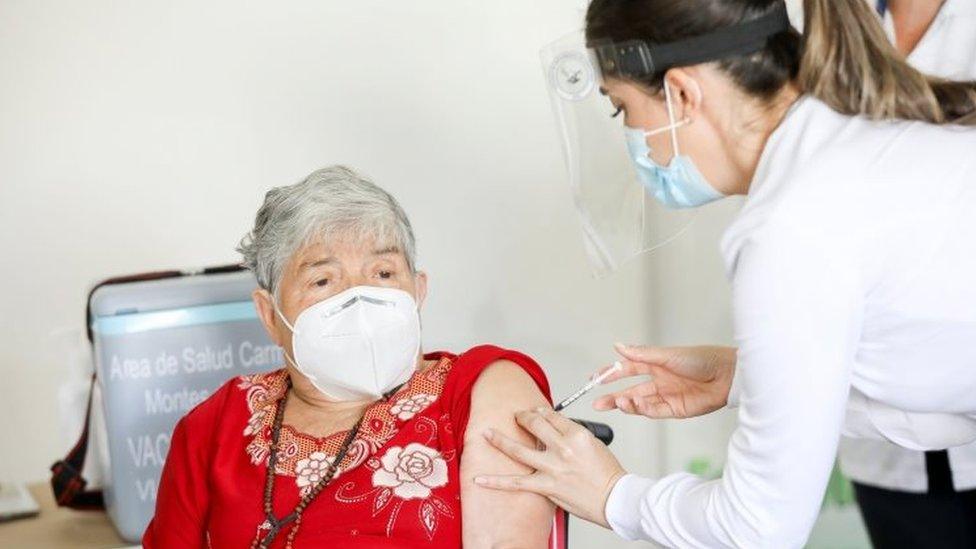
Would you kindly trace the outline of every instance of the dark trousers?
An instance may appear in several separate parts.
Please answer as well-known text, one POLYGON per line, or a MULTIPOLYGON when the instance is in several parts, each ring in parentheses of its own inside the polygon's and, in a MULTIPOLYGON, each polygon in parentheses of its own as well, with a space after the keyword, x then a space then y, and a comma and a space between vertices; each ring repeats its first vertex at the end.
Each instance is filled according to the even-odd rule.
POLYGON ((856 497, 873 546, 878 549, 924 548, 953 549, 976 549, 976 490, 955 491, 952 484, 947 452, 926 452, 926 468, 928 475, 928 492, 923 494, 895 491, 854 483, 856 497))

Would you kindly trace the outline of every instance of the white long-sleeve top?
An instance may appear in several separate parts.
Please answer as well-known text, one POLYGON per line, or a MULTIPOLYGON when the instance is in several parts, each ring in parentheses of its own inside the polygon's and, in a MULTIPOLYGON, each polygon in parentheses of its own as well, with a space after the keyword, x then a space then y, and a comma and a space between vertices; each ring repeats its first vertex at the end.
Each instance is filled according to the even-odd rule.
POLYGON ((806 541, 818 512, 844 426, 872 437, 895 437, 926 448, 959 443, 976 421, 976 130, 901 122, 874 122, 840 115, 813 98, 801 98, 766 144, 744 207, 723 238, 722 248, 733 290, 735 337, 739 348, 736 377, 740 389, 738 425, 730 439, 726 466, 721 479, 707 480, 683 472, 655 480, 628 475, 615 484, 605 514, 614 531, 627 539, 648 539, 672 547, 800 547, 806 541), (863 397, 850 415, 847 399, 853 388, 863 397), (919 431, 913 421, 923 416, 927 427, 919 431))
MULTIPOLYGON (((976 0, 946 0, 925 34, 908 57, 908 61, 919 70, 933 75, 951 79, 976 80, 976 0)), ((858 482, 890 489, 913 492, 925 492, 928 487, 925 458, 922 452, 905 448, 886 440, 844 437, 839 450, 841 467, 846 476, 858 482)), ((954 487, 958 490, 976 489, 976 441, 967 445, 953 447, 948 450, 948 458, 954 487)), ((886 13, 884 17, 885 29, 891 40, 895 41, 895 31, 891 13, 886 13)))

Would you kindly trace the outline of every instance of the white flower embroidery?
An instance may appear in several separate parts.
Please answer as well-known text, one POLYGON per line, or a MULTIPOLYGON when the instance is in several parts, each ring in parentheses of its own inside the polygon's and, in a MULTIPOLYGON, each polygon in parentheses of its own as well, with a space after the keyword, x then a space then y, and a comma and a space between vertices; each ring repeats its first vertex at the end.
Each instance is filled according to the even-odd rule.
POLYGON ((265 409, 260 409, 253 412, 249 419, 244 431, 244 436, 250 436, 255 435, 261 431, 263 425, 263 421, 265 413, 265 409))
POLYGON ((375 470, 372 477, 373 486, 391 487, 395 495, 403 499, 425 499, 431 496, 431 489, 446 485, 448 480, 447 463, 438 451, 418 443, 410 443, 404 448, 397 446, 389 448, 381 459, 382 468, 375 470))
POLYGON ((390 409, 390 414, 395 416, 401 420, 409 420, 432 404, 437 399, 436 395, 425 394, 421 393, 412 396, 399 399, 390 409))
MULTIPOLYGON (((328 456, 322 452, 313 452, 308 458, 300 460, 296 465, 295 471, 296 477, 296 483, 303 493, 312 489, 327 474, 328 468, 334 461, 334 456, 328 456)), ((339 472, 338 469, 334 476, 338 476, 339 472)))

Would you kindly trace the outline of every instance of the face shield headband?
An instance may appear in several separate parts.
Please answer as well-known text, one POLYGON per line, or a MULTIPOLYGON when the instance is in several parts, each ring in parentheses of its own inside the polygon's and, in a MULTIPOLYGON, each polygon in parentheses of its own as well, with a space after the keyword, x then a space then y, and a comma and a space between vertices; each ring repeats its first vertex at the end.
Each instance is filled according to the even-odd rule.
POLYGON ((566 165, 569 186, 580 221, 587 257, 596 276, 607 276, 631 259, 672 242, 688 229, 697 212, 694 208, 667 208, 648 192, 640 179, 620 120, 612 117, 612 106, 601 92, 601 82, 610 77, 645 78, 661 74, 669 68, 710 61, 737 54, 747 54, 765 47, 769 37, 790 28, 784 4, 779 4, 773 11, 757 19, 678 42, 662 44, 640 41, 587 43, 583 32, 571 33, 542 48, 540 56, 566 165))
POLYGON ((710 33, 670 43, 656 44, 639 40, 632 40, 621 42, 599 41, 592 44, 591 49, 595 62, 605 78, 610 77, 639 80, 678 66, 688 66, 755 52, 765 47, 768 38, 791 28, 785 4, 780 2, 770 13, 753 20, 718 29, 710 33))

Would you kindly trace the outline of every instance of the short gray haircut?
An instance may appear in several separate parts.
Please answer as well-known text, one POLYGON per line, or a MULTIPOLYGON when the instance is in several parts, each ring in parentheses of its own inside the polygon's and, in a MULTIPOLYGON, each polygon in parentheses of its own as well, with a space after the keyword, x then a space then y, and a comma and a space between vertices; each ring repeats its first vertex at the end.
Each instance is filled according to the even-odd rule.
POLYGON ((402 251, 412 272, 416 272, 416 244, 411 225, 405 213, 393 196, 363 176, 344 166, 331 166, 315 171, 299 183, 270 189, 256 215, 253 229, 242 239, 237 249, 243 256, 243 265, 254 273, 259 285, 276 296, 283 268, 295 252, 311 241, 333 237, 368 239, 396 246, 402 251))

